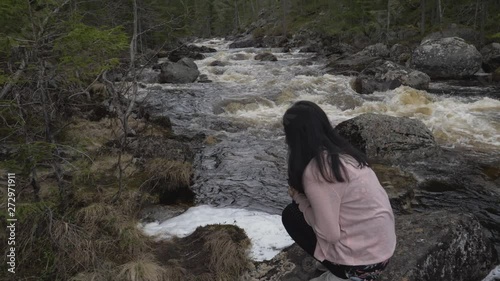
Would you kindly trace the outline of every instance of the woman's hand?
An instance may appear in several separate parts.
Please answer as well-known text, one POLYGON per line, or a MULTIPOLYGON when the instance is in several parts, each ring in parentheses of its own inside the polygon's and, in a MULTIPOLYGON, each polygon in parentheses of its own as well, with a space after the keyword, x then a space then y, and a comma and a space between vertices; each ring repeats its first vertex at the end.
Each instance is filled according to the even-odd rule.
POLYGON ((292 198, 294 198, 294 197, 298 192, 297 190, 289 186, 288 191, 289 196, 292 198))

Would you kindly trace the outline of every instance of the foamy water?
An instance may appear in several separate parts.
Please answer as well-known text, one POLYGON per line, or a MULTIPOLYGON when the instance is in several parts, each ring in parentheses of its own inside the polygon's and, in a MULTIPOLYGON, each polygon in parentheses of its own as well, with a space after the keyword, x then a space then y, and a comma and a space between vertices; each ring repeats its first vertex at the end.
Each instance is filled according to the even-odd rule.
POLYGON ((364 113, 377 113, 419 119, 432 131, 438 142, 447 147, 463 147, 471 149, 498 151, 500 147, 500 101, 485 97, 473 99, 469 98, 436 95, 403 86, 391 91, 375 93, 369 96, 362 96, 353 91, 350 85, 351 77, 322 74, 317 76, 301 75, 301 72, 317 73, 319 69, 318 65, 303 66, 293 62, 306 58, 306 53, 299 56, 292 54, 277 54, 278 60, 288 60, 288 63, 254 61, 253 57, 259 52, 252 49, 247 52, 240 50, 234 53, 227 50, 200 62, 202 73, 206 72, 214 82, 244 85, 252 90, 239 92, 240 97, 246 94, 257 95, 273 89, 280 94, 270 99, 271 103, 257 103, 251 106, 246 105, 237 110, 234 106, 224 114, 229 118, 239 118, 246 119, 253 124, 277 126, 283 114, 292 103, 299 100, 308 100, 318 103, 327 113, 334 125, 364 113), (229 63, 223 67, 213 67, 207 66, 216 59, 229 63), (237 55, 240 60, 232 60, 237 55), (217 75, 217 71, 224 73, 217 75))

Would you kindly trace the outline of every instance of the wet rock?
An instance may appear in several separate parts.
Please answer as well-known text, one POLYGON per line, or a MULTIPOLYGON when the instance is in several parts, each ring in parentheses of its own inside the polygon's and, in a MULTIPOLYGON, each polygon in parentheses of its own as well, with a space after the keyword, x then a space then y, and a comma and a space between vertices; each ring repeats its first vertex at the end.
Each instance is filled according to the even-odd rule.
POLYGON ((390 52, 390 59, 395 62, 402 65, 405 65, 407 61, 411 58, 411 49, 407 46, 400 44, 395 44, 391 47, 390 52))
POLYGON ((500 43, 492 43, 488 45, 487 45, 481 49, 481 54, 483 57, 483 65, 482 63, 483 69, 487 72, 493 72, 497 69, 500 68, 500 43))
POLYGON ((269 48, 279 48, 283 47, 287 44, 288 40, 285 36, 264 36, 262 39, 262 47, 269 48))
POLYGON ((328 45, 323 47, 323 51, 326 56, 337 55, 347 55, 355 53, 355 49, 350 45, 345 43, 336 43, 334 44, 328 45))
POLYGON ((145 68, 140 71, 137 76, 137 80, 140 82, 149 83, 157 83, 158 81, 158 75, 159 73, 155 67, 154 65, 153 68, 149 69, 150 68, 145 68))
POLYGON ((254 57, 255 60, 266 61, 277 61, 277 57, 273 54, 271 53, 267 53, 268 52, 264 53, 258 54, 254 57))
POLYGON ((478 280, 487 275, 490 268, 497 262, 495 250, 486 236, 483 228, 474 216, 468 214, 441 211, 429 213, 405 215, 396 217, 396 231, 398 239, 396 251, 388 266, 382 276, 381 280, 433 281, 438 280, 450 280, 465 281, 478 280))
POLYGON ((197 68, 196 64, 192 60, 184 58, 177 63, 167 62, 161 65, 161 71, 158 77, 159 83, 191 83, 195 81, 198 77, 200 73, 197 68))
POLYGON ((230 56, 230 59, 239 61, 244 60, 246 60, 250 58, 250 55, 245 53, 236 53, 238 54, 234 54, 230 56))
POLYGON ((201 74, 198 79, 198 83, 210 83, 213 81, 207 78, 209 77, 205 74, 201 74))
POLYGON ((372 164, 371 166, 388 195, 393 209, 396 214, 407 214, 412 212, 412 201, 414 198, 414 190, 417 186, 418 181, 415 175, 396 166, 379 164, 372 164))
POLYGON ((317 53, 321 51, 322 47, 317 43, 313 43, 301 48, 300 51, 302 53, 317 53))
POLYGON ((473 45, 466 43, 463 39, 455 37, 425 41, 413 51, 411 65, 412 68, 419 70, 427 74, 432 78, 436 78, 459 79, 468 77, 474 75, 481 67, 482 57, 478 50, 473 45))
POLYGON ((360 75, 355 78, 353 90, 361 94, 370 94, 376 91, 385 91, 394 89, 402 85, 411 87, 416 89, 425 90, 429 89, 430 78, 428 75, 422 72, 405 67, 389 61, 376 61, 362 71, 360 75))
POLYGON ((258 42, 251 33, 241 38, 237 39, 232 43, 229 46, 229 48, 243 48, 254 47, 258 47, 258 42))
POLYGON ((284 281, 290 281, 309 280, 323 273, 316 269, 315 264, 315 259, 308 254, 301 248, 298 245, 294 244, 293 245, 285 249, 271 260, 258 263, 255 263, 255 268, 247 273, 247 275, 242 278, 242 281, 252 281, 256 280, 263 281, 273 281, 277 280, 284 281))
POLYGON ((409 162, 428 157, 430 155, 435 155, 439 150, 432 134, 421 121, 404 117, 395 117, 383 115, 367 113, 343 122, 336 126, 336 130, 351 143, 365 153, 370 159, 383 162, 409 162))
POLYGON ((192 45, 182 45, 176 49, 172 51, 168 52, 168 57, 170 61, 175 62, 176 62, 185 57, 190 58, 194 60, 200 60, 205 58, 205 56, 201 53, 209 53, 216 52, 216 49, 211 48, 204 46, 198 47, 200 46, 192 45))
POLYGON ((226 62, 223 62, 219 60, 216 60, 212 62, 208 65, 211 66, 225 66, 229 63, 226 62))
POLYGON ((330 60, 326 67, 328 68, 327 72, 331 74, 338 74, 349 71, 361 72, 363 70, 369 65, 379 59, 375 57, 352 55, 352 56, 330 60))
MULTIPOLYGON (((381 280, 431 281, 439 280, 457 280, 466 281, 477 280, 486 275, 496 260, 494 251, 491 244, 484 234, 482 227, 472 215, 440 211, 422 214, 413 214, 396 216, 396 223, 397 245, 395 253, 386 269, 382 275, 381 280)), ((298 246, 294 244, 269 261, 255 263, 255 269, 251 270, 242 280, 308 280, 322 274, 316 267, 315 260, 298 246)))
POLYGON ((196 64, 192 59, 188 58, 181 58, 177 63, 185 66, 189 68, 198 70, 198 68, 196 64))

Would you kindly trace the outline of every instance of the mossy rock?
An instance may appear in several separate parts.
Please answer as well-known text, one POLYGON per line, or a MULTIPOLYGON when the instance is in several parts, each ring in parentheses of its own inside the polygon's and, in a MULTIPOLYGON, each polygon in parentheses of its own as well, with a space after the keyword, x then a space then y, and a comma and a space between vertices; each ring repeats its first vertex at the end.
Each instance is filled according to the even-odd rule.
POLYGON ((232 225, 207 225, 209 226, 198 227, 193 234, 184 238, 178 238, 171 241, 158 242, 158 244, 155 248, 155 254, 159 262, 166 267, 170 268, 172 272, 183 272, 186 274, 182 277, 174 276, 169 276, 170 280, 174 281, 193 280, 238 280, 251 265, 251 263, 247 256, 247 252, 250 246, 250 241, 244 231, 239 227, 232 225))

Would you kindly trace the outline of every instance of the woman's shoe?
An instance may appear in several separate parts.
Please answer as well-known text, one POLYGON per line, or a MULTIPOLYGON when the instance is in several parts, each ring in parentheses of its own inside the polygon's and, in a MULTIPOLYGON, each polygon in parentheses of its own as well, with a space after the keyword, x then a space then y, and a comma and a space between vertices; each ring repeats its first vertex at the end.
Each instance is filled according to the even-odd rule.
POLYGON ((342 279, 338 277, 331 273, 332 272, 327 271, 318 277, 308 280, 311 281, 344 281, 349 279, 342 279))

